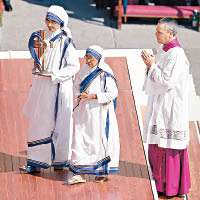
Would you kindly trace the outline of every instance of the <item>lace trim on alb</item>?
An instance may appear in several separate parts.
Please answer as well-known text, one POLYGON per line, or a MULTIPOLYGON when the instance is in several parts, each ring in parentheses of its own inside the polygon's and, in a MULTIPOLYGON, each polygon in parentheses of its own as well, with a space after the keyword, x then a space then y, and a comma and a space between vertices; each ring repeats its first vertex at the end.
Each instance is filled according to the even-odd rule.
POLYGON ((157 125, 153 125, 151 128, 151 134, 158 135, 160 136, 160 138, 168 139, 172 139, 184 141, 186 138, 186 131, 177 131, 169 129, 166 129, 158 128, 157 125))

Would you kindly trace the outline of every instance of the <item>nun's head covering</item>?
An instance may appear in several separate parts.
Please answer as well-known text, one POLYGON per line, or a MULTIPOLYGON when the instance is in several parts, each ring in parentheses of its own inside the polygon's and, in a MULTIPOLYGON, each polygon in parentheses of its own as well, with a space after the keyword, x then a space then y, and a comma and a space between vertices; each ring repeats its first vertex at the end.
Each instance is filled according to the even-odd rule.
POLYGON ((47 18, 52 20, 58 23, 59 25, 60 23, 61 30, 63 30, 67 33, 68 37, 72 37, 71 35, 71 31, 67 28, 68 22, 68 15, 64 9, 64 8, 60 6, 59 6, 54 5, 50 6, 47 12, 46 17, 47 18))
POLYGON ((86 49, 86 55, 91 55, 97 59, 98 61, 99 62, 104 60, 103 57, 103 50, 104 52, 103 48, 99 47, 101 46, 97 46, 93 45, 95 46, 91 46, 86 49))
POLYGON ((98 65, 99 68, 104 69, 102 70, 110 73, 113 74, 112 70, 104 61, 104 49, 102 47, 95 45, 93 46, 89 46, 86 50, 86 55, 91 55, 96 58, 99 62, 98 65))

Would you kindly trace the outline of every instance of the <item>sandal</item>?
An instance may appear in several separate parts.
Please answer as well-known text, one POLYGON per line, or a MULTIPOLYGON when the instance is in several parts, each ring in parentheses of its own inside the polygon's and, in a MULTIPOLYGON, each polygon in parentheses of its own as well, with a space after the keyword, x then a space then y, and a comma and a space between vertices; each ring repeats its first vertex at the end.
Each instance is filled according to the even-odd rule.
POLYGON ((65 170, 66 167, 54 166, 54 170, 65 170))
POLYGON ((177 195, 176 196, 181 198, 185 198, 187 196, 184 194, 180 194, 180 193, 177 195))
POLYGON ((99 183, 103 182, 107 182, 108 180, 108 176, 106 175, 101 175, 99 176, 95 176, 94 182, 99 183))
POLYGON ((73 185, 79 183, 85 183, 86 181, 82 176, 78 175, 74 175, 71 179, 67 180, 67 184, 69 185, 73 185))
POLYGON ((40 169, 39 171, 36 167, 28 165, 26 166, 22 166, 18 169, 21 171, 25 172, 29 174, 36 173, 40 173, 40 169))

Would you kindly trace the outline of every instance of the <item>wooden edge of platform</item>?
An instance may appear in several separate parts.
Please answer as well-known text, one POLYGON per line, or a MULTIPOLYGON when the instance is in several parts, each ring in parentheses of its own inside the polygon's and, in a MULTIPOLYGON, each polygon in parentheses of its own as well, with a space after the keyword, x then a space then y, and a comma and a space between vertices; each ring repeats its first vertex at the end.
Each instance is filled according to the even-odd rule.
POLYGON ((195 126, 198 139, 200 145, 200 121, 195 121, 195 126))

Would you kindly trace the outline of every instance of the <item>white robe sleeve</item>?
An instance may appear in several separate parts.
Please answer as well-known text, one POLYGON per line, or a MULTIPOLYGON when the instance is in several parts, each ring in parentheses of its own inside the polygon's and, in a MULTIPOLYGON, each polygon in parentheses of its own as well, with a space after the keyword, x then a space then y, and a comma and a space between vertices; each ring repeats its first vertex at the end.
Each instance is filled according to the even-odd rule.
POLYGON ((76 79, 73 89, 73 93, 76 98, 80 93, 80 85, 81 81, 80 76, 80 72, 79 72, 76 79))
POLYGON ((52 78, 52 82, 55 84, 66 81, 68 79, 73 77, 79 71, 80 67, 80 65, 78 57, 77 50, 72 46, 74 45, 70 44, 67 49, 63 60, 64 65, 68 65, 64 67, 63 67, 55 72, 53 74, 51 78, 52 78))
POLYGON ((106 77, 106 81, 105 92, 99 92, 96 94, 97 96, 98 103, 102 104, 104 103, 108 103, 113 100, 118 96, 118 89, 114 80, 110 77, 106 77))
POLYGON ((155 64, 156 63, 152 64, 152 65, 148 72, 148 76, 152 81, 170 89, 170 88, 174 88, 174 87, 182 72, 183 72, 186 65, 186 60, 184 55, 182 56, 180 55, 183 55, 178 53, 180 52, 173 52, 173 53, 169 55, 164 64, 163 63, 164 67, 160 69, 159 65, 155 64))

